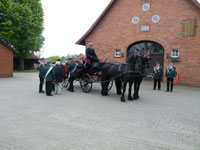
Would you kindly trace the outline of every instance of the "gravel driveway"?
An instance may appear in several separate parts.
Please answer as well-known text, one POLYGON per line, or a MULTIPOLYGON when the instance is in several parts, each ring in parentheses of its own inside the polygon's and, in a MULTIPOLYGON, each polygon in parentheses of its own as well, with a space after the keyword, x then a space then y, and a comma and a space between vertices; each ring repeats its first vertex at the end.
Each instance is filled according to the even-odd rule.
POLYGON ((102 97, 100 94, 100 84, 94 84, 92 91, 88 94, 82 92, 78 83, 75 84, 75 93, 71 93, 63 89, 62 94, 48 97, 44 94, 39 94, 38 89, 39 81, 37 73, 16 73, 13 78, 0 78, 0 150, 200 150, 200 88, 196 88, 180 86, 175 86, 173 93, 165 93, 166 86, 164 83, 161 91, 152 91, 152 82, 143 82, 140 93, 140 100, 136 101, 128 101, 125 103, 120 103, 120 97, 115 94, 115 87, 111 90, 108 97, 102 97))

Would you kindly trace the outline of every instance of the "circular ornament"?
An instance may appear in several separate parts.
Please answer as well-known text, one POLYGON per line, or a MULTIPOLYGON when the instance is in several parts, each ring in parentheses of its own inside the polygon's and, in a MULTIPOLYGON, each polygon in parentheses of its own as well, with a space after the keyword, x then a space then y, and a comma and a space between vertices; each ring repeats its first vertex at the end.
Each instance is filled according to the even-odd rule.
POLYGON ((160 20, 160 16, 158 15, 154 15, 152 18, 152 22, 154 23, 158 23, 160 20))
POLYGON ((134 24, 138 24, 139 22, 139 17, 136 16, 132 18, 132 23, 134 24))
POLYGON ((146 3, 144 5, 143 3, 142 10, 144 11, 148 11, 150 8, 150 4, 146 3))

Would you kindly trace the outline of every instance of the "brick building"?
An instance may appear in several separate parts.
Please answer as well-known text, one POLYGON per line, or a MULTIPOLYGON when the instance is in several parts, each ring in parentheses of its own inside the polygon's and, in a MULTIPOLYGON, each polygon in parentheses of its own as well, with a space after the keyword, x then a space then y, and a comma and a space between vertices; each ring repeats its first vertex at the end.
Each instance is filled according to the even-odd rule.
POLYGON ((179 73, 179 83, 185 85, 200 86, 200 29, 198 26, 200 23, 200 5, 197 0, 112 0, 93 25, 91 27, 76 43, 87 47, 89 42, 93 42, 96 53, 101 58, 105 58, 117 62, 124 62, 128 55, 136 48, 142 50, 150 50, 152 59, 151 64, 151 68, 147 72, 151 72, 152 67, 157 60, 163 65, 165 70, 170 59, 172 59, 177 68, 177 72, 179 73))
POLYGON ((12 46, 8 45, 7 43, 2 40, 0 40, 0 77, 12 77, 13 75, 13 57, 15 50, 12 46))

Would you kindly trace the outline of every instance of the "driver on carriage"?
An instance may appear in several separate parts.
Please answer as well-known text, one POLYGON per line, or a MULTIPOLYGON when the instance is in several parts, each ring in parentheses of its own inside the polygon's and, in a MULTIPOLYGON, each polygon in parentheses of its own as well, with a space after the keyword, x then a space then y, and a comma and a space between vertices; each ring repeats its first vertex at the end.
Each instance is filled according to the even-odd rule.
POLYGON ((98 72, 99 68, 99 60, 97 56, 93 47, 93 43, 91 42, 90 41, 89 46, 86 50, 86 53, 87 63, 90 63, 91 64, 91 68, 90 68, 93 73, 96 72, 98 72))

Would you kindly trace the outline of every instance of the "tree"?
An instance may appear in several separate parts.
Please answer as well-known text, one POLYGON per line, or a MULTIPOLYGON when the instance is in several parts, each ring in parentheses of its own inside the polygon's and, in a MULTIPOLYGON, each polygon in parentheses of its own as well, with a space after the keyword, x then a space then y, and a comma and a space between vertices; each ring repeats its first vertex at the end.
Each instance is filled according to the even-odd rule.
POLYGON ((52 56, 47 59, 51 60, 51 62, 54 62, 58 60, 59 59, 61 58, 58 56, 52 56))
POLYGON ((63 62, 67 60, 68 59, 64 56, 63 56, 59 59, 61 59, 61 62, 63 62))
POLYGON ((4 10, 3 11, 3 19, 0 23, 0 38, 3 39, 9 43, 14 46, 19 53, 17 54, 21 59, 21 68, 23 71, 23 58, 29 57, 34 52, 35 52, 39 51, 42 46, 44 41, 44 37, 42 36, 43 26, 43 11, 42 6, 40 0, 1 0, 0 5, 0 9, 4 10))
POLYGON ((12 6, 11 0, 1 0, 0 3, 0 39, 3 39, 8 42, 10 41, 12 36, 14 33, 12 29, 13 24, 12 23, 11 19, 8 18, 10 18, 11 10, 11 4, 12 6))

